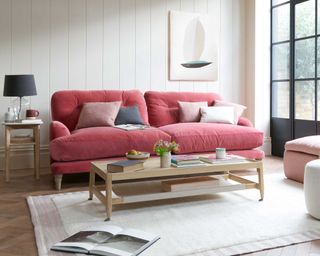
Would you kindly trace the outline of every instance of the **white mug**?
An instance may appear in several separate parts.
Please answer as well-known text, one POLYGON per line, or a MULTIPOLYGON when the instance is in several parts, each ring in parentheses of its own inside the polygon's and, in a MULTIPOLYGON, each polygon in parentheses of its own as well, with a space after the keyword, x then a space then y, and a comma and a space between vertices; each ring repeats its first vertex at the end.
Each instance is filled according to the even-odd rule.
POLYGON ((216 159, 222 159, 226 158, 226 149, 224 148, 216 148, 216 159))

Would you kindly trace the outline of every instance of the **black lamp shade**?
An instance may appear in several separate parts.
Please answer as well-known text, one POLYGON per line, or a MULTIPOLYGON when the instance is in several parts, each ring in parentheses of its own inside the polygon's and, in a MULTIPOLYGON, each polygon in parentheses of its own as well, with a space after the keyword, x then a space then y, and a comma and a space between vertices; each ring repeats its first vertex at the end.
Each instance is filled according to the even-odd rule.
POLYGON ((30 96, 37 95, 36 87, 34 77, 34 75, 5 75, 4 88, 3 92, 3 96, 12 97, 17 97, 30 96))

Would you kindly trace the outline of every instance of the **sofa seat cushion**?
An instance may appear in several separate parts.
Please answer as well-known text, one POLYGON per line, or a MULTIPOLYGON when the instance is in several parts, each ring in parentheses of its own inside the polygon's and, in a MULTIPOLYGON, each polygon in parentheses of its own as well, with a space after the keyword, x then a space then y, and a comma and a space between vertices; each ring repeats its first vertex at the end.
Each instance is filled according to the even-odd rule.
POLYGON ((177 142, 180 146, 180 154, 195 152, 201 152, 212 151, 218 147, 222 147, 228 150, 241 150, 252 149, 261 146, 263 143, 263 133, 252 127, 247 127, 235 125, 216 123, 178 123, 160 127, 161 130, 171 135, 171 139, 177 142))
POLYGON ((320 137, 319 135, 315 135, 313 136, 309 136, 300 138, 290 141, 286 142, 285 146, 285 150, 288 151, 293 151, 305 153, 313 155, 320 156, 320 137))
POLYGON ((109 157, 124 156, 126 152, 131 149, 135 149, 139 151, 152 152, 154 143, 159 139, 170 140, 170 136, 157 128, 148 128, 143 130, 127 131, 112 127, 90 127, 92 128, 87 128, 76 130, 69 136, 60 137, 51 141, 50 146, 51 158, 55 161, 70 161, 94 159, 104 158, 109 157))

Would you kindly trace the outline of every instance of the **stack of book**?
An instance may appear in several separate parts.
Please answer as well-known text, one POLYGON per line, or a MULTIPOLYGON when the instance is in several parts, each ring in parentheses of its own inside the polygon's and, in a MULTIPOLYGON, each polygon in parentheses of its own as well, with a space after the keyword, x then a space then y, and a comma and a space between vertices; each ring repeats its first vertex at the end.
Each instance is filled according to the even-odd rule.
POLYGON ((198 156, 192 155, 175 155, 177 156, 173 156, 171 160, 171 165, 178 168, 190 167, 201 166, 206 166, 207 164, 201 161, 198 156))
POLYGON ((122 172, 127 172, 140 170, 144 168, 143 166, 144 162, 143 161, 135 160, 121 160, 123 161, 119 161, 107 164, 107 171, 111 173, 122 172))

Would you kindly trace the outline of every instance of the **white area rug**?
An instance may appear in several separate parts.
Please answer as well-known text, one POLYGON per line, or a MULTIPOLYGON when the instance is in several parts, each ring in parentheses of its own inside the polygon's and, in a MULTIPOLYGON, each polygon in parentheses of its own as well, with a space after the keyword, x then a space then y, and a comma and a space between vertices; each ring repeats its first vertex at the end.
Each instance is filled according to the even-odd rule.
MULTIPOLYGON (((113 213, 110 224, 139 229, 161 235, 161 239, 140 255, 149 256, 211 255, 235 255, 297 243, 320 239, 320 222, 307 214, 305 209, 302 185, 298 183, 284 179, 283 175, 265 175, 265 198, 264 202, 258 202, 259 196, 258 190, 247 190, 236 192, 228 192, 217 195, 135 204, 118 206, 113 213)), ((98 200, 88 201, 88 192, 71 193, 45 196, 29 197, 28 202, 31 212, 35 230, 39 255, 64 255, 49 251, 50 245, 94 223, 100 222, 105 224, 105 208, 98 200)))

